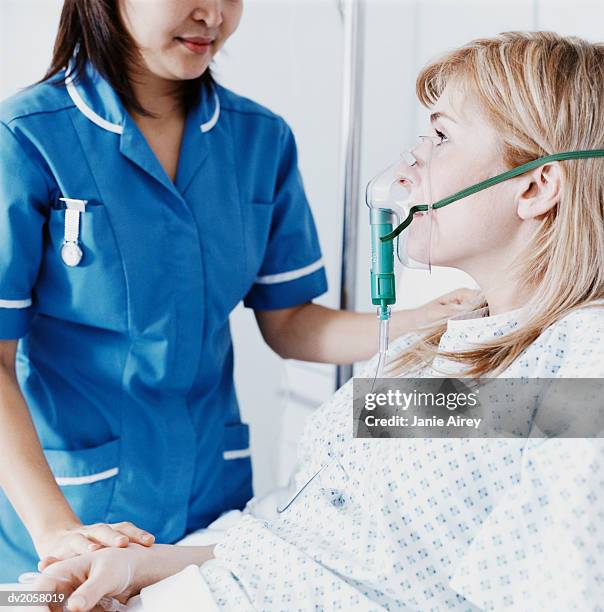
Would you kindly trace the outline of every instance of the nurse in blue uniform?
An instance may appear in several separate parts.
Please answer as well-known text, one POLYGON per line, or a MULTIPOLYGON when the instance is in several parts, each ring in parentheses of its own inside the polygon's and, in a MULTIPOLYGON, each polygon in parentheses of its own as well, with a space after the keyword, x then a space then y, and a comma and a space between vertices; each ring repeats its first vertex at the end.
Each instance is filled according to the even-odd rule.
MULTIPOLYGON (((311 303, 327 289, 317 234, 298 171, 295 141, 286 123, 271 111, 216 84, 207 69, 213 56, 240 23, 241 0, 114 0, 65 0, 51 69, 43 81, 6 100, 0 107, 0 415, 2 426, 0 436, 0 582, 14 580, 22 571, 35 570, 39 557, 65 558, 93 547, 174 541, 214 520, 225 510, 243 507, 252 494, 248 426, 241 423, 234 385, 229 314, 241 300, 254 310, 265 340, 282 356, 336 363, 366 359, 375 349, 375 316, 334 311, 311 303)), ((415 310, 396 315, 393 333, 401 333, 418 322, 415 310)), ((433 318, 444 315, 445 303, 433 305, 433 318)))

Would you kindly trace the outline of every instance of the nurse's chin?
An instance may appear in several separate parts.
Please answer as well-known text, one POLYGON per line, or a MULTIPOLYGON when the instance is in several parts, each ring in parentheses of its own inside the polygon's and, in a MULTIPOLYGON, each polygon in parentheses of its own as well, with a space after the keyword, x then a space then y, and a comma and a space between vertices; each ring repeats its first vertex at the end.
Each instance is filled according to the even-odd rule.
POLYGON ((196 79, 202 76, 208 68, 211 62, 213 56, 207 54, 204 56, 197 56, 188 52, 185 48, 184 52, 179 49, 175 54, 171 54, 169 61, 165 65, 166 69, 170 72, 172 80, 191 80, 196 79))
POLYGON ((185 65, 191 62, 183 62, 183 65, 179 69, 175 69, 172 71, 173 75, 173 80, 181 81, 197 79, 203 75, 209 66, 209 62, 203 62, 201 66, 199 61, 196 61, 197 66, 185 65))

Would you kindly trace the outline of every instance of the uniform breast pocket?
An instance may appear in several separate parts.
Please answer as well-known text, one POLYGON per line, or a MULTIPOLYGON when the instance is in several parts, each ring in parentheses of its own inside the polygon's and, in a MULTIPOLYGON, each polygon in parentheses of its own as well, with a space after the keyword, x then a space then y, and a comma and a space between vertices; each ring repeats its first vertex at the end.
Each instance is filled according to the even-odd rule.
POLYGON ((79 323, 123 331, 127 328, 127 305, 126 284, 119 246, 106 207, 99 201, 91 201, 86 206, 85 212, 80 212, 77 219, 77 229, 73 227, 75 220, 74 212, 57 206, 51 210, 47 226, 43 261, 36 289, 37 304, 40 312, 79 323), (71 243, 66 250, 66 242, 75 242, 75 246, 71 243), (75 234, 77 241, 73 240, 75 234))

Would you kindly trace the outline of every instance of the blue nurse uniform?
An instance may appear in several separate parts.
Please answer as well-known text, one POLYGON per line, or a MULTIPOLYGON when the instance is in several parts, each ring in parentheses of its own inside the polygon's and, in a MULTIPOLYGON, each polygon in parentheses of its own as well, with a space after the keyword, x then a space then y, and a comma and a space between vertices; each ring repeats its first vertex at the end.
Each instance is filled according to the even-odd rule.
MULTIPOLYGON (((248 426, 241 422, 233 380, 233 355, 228 315, 242 299, 247 307, 264 311, 303 304, 326 291, 326 277, 315 227, 298 170, 294 137, 285 122, 267 109, 218 85, 204 89, 199 103, 188 113, 176 179, 172 183, 110 84, 89 63, 81 79, 66 85, 46 82, 27 89, 0 104, 0 339, 18 339, 17 375, 51 469, 74 511, 85 524, 129 520, 156 535, 159 542, 174 542, 190 531, 206 525, 227 509, 243 507, 252 494, 248 426), (65 238, 79 249, 81 258, 61 258, 65 238)), ((4 494, 0 492, 0 581, 13 581, 20 572, 34 569, 38 559, 29 536, 4 494)))

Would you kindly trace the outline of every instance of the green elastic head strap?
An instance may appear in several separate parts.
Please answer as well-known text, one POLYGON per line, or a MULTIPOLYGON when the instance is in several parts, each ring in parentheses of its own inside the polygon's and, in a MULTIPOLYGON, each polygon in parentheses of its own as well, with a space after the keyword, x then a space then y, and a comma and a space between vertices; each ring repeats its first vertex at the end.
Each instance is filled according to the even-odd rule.
POLYGON ((555 161, 590 158, 604 157, 604 149, 597 149, 593 150, 584 150, 558 153, 542 157, 490 178, 453 194, 452 195, 440 200, 431 206, 420 204, 412 206, 406 219, 400 224, 390 233, 380 237, 380 241, 389 241, 395 238, 410 225, 416 212, 422 212, 427 211, 431 208, 436 209, 440 208, 502 182, 515 177, 550 162, 555 161))

